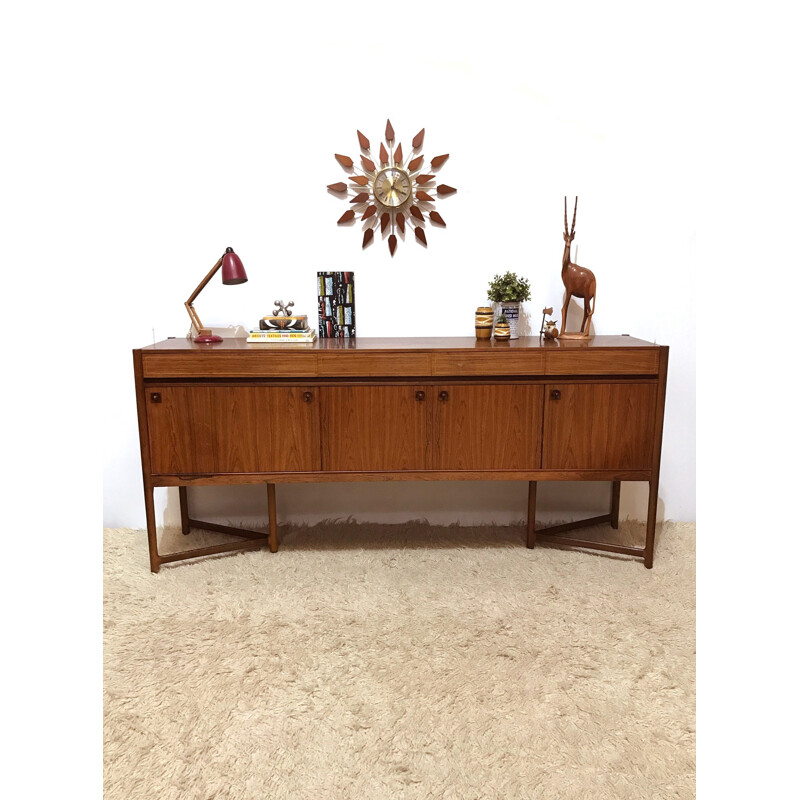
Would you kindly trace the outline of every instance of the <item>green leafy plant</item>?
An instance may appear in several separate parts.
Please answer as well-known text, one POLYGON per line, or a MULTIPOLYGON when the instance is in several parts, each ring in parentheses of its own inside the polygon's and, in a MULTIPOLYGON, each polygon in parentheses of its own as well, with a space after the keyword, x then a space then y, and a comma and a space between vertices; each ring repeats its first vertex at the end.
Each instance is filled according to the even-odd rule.
POLYGON ((488 295, 489 300, 496 302, 522 302, 530 300, 530 284, 529 280, 520 277, 515 273, 508 271, 502 276, 496 274, 493 279, 489 282, 488 295))
POLYGON ((508 320, 506 316, 502 314, 496 319, 496 324, 508 324, 508 320))

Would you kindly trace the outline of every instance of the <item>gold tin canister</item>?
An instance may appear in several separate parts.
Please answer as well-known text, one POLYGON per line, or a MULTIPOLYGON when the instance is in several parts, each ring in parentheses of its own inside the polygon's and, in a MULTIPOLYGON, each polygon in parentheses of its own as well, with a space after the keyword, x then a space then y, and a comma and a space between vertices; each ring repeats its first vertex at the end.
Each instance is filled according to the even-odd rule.
POLYGON ((487 339, 491 338, 494 318, 494 312, 492 307, 481 306, 476 309, 475 316, 475 330, 477 339, 487 339))

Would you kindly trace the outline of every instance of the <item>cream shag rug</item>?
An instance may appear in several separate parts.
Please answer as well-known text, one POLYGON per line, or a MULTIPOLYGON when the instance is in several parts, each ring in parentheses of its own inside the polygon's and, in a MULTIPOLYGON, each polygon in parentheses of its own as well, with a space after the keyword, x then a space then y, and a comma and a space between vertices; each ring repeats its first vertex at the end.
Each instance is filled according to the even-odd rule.
MULTIPOLYGON (((104 748, 106 800, 281 799, 497 798, 644 799, 695 797, 694 671, 695 525, 667 522, 659 534, 653 571, 628 557, 523 545, 523 527, 448 527, 335 523, 283 529, 280 553, 257 551, 162 566, 159 575, 149 573, 145 531, 105 530, 104 748)), ((230 539, 216 534, 164 532, 163 551, 230 539)), ((626 522, 617 535, 639 538, 642 526, 626 522)))

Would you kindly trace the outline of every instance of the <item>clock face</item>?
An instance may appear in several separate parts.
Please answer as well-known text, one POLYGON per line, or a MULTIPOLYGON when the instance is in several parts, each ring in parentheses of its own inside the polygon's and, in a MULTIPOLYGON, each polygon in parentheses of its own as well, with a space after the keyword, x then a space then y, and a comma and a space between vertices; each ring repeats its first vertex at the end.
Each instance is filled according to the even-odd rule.
POLYGON ((386 208, 398 208, 410 198, 412 189, 411 178, 404 169, 397 167, 389 167, 379 171, 376 175, 373 185, 373 193, 376 201, 386 208))
POLYGON ((347 155, 335 154, 335 158, 348 174, 348 184, 342 181, 327 185, 329 191, 349 200, 350 206, 338 220, 338 225, 353 225, 359 214, 363 232, 362 249, 368 247, 378 235, 387 241, 390 254, 394 255, 399 240, 405 240, 407 228, 417 243, 427 248, 426 225, 446 228, 446 223, 434 206, 439 199, 454 194, 457 189, 437 181, 437 172, 448 159, 450 154, 439 155, 430 160, 430 167, 424 168, 425 156, 421 154, 425 129, 420 130, 412 141, 412 151, 404 156, 402 144, 395 141, 395 134, 390 122, 386 121, 385 142, 379 142, 379 151, 373 156, 368 138, 357 130, 359 145, 361 149, 360 167, 347 155))

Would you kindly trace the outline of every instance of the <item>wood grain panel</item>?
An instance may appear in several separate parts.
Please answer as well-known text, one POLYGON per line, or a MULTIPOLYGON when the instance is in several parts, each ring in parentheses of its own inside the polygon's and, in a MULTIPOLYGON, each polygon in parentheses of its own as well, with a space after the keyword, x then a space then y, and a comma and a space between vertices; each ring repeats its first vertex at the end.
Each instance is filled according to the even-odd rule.
POLYGON ((155 392, 146 391, 145 399, 150 447, 150 471, 164 473, 184 471, 188 472, 201 471, 195 469, 196 462, 192 450, 192 441, 186 429, 187 412, 187 401, 183 387, 171 391, 162 387, 154 387, 159 391, 155 392), (168 401, 156 404, 159 397, 168 401))
POLYGON ((250 350, 231 353, 221 352, 143 352, 143 378, 179 378, 186 377, 209 378, 244 377, 310 377, 315 375, 317 354, 312 349, 314 344, 249 344, 250 350))
POLYGON ((428 470, 428 407, 432 387, 410 386, 365 386, 323 387, 319 390, 321 395, 322 465, 324 470, 361 471, 428 470), (416 399, 417 392, 425 392, 425 400, 416 399))
MULTIPOLYGON (((238 473, 262 469, 267 462, 272 443, 272 413, 266 406, 272 398, 255 388, 243 388, 231 389, 188 387, 189 391, 208 398, 207 404, 202 413, 194 412, 194 424, 210 422, 212 427, 207 438, 214 443, 214 463, 217 468, 223 468, 227 471, 238 473)), ((280 404, 280 400, 275 395, 274 400, 280 404)))
POLYGON ((656 383, 595 383, 589 384, 565 383, 546 385, 545 391, 544 434, 542 468, 555 470, 650 469, 652 462, 657 390, 656 383), (553 396, 554 392, 560 393, 558 399, 553 396))
MULTIPOLYGON (((217 472, 217 435, 215 431, 218 420, 215 410, 215 395, 219 395, 219 391, 214 391, 206 387, 187 387, 175 387, 176 392, 174 401, 170 402, 170 387, 164 387, 162 393, 162 402, 171 407, 172 425, 170 431, 171 443, 182 456, 187 448, 198 472, 217 472)), ((151 438, 154 430, 151 423, 151 438)), ((152 404, 153 410, 158 407, 152 404)), ((157 463, 154 459, 153 466, 157 463)))
POLYGON ((324 350, 317 353, 317 372, 319 376, 328 377, 379 376, 397 376, 404 377, 431 375, 431 358, 429 353, 409 352, 386 352, 380 353, 368 352, 324 350))
POLYGON ((535 481, 647 481, 651 479, 651 470, 494 470, 426 471, 406 470, 402 471, 371 471, 367 472, 335 471, 280 473, 193 474, 165 475, 153 476, 152 485, 161 487, 174 486, 185 486, 262 484, 266 481, 283 484, 288 483, 404 481, 535 481))
POLYGON ((633 374, 642 375, 658 373, 659 359, 659 350, 655 348, 648 350, 611 350, 555 350, 546 352, 546 375, 598 375, 611 374, 616 375, 633 374))
POLYGON ((493 470, 538 469, 540 465, 543 404, 543 387, 531 385, 454 385, 437 386, 434 410, 434 428, 436 439, 433 458, 433 468, 444 470, 493 470))
POLYGON ((246 473, 278 471, 308 471, 320 469, 319 436, 319 404, 314 387, 168 386, 148 386, 146 396, 152 472, 158 474, 246 473), (160 402, 152 402, 152 393, 160 395, 160 402), (304 400, 305 392, 311 392, 310 403, 304 400))
POLYGON ((544 374, 545 355, 542 351, 521 349, 511 349, 503 351, 496 348, 486 352, 477 352, 469 350, 437 352, 432 353, 432 374, 445 376, 480 375, 529 375, 544 374))

